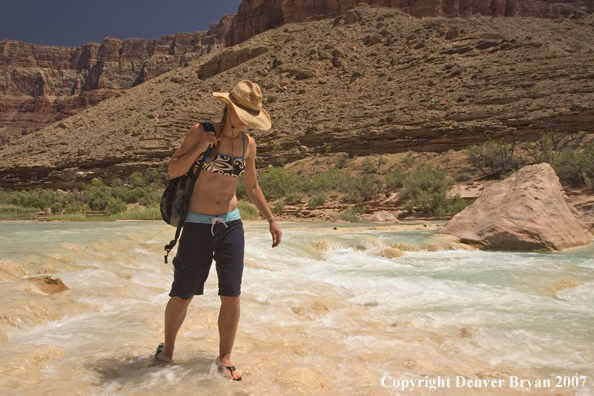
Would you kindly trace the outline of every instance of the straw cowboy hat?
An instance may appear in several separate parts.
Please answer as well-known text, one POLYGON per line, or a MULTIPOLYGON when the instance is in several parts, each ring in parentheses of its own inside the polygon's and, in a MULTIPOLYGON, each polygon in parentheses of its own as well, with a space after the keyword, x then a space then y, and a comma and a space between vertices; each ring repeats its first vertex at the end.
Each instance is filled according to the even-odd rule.
POLYGON ((262 103, 263 97, 262 92, 258 84, 246 80, 242 80, 236 84, 230 93, 224 92, 213 92, 214 97, 227 103, 232 105, 241 121, 251 127, 261 130, 266 131, 271 128, 271 121, 270 116, 262 107, 262 103))

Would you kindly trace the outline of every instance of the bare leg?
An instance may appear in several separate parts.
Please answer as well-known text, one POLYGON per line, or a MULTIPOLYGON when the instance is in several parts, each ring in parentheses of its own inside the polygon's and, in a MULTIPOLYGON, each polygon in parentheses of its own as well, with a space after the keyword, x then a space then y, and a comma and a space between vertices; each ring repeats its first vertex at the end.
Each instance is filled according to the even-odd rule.
POLYGON ((175 346, 175 342, 177 334, 186 316, 187 310, 192 298, 185 300, 178 297, 172 297, 167 304, 165 312, 165 339, 163 351, 159 354, 158 358, 164 361, 169 361, 172 359, 175 346))
MULTIPOLYGON (((235 339, 240 315, 240 297, 236 297, 220 296, 221 300, 221 305, 218 322, 220 340, 219 355, 218 360, 226 366, 232 366, 230 358, 231 353, 235 339)), ((234 378, 239 378, 240 374, 236 370, 233 374, 234 378)), ((226 370, 224 375, 228 375, 229 372, 226 370)))

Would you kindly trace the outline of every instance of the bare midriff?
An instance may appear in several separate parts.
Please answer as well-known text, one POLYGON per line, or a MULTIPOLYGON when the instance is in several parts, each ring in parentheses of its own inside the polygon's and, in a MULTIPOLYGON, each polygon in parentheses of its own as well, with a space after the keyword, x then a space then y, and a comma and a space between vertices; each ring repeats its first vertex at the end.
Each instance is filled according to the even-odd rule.
POLYGON ((236 189, 240 178, 217 174, 201 171, 190 199, 189 206, 189 211, 207 215, 221 215, 233 211, 237 206, 236 189))

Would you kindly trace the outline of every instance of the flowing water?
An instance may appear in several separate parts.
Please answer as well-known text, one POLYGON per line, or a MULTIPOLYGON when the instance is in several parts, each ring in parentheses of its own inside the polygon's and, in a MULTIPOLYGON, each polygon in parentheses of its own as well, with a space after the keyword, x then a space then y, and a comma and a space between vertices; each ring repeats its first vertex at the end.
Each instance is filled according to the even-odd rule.
POLYGON ((174 236, 174 229, 160 222, 70 223, 26 223, 0 222, 0 395, 449 395, 594 395, 594 245, 560 253, 489 252, 474 250, 447 250, 449 245, 434 241, 435 227, 373 224, 281 223, 283 242, 274 250, 267 224, 245 221, 246 255, 241 300, 241 318, 232 360, 243 376, 243 382, 227 381, 217 373, 213 361, 218 351, 217 319, 219 304, 214 263, 203 296, 195 297, 179 335, 174 366, 147 367, 153 353, 163 337, 163 313, 172 279, 172 266, 163 263, 163 246, 174 236), (59 277, 70 290, 47 296, 24 286, 21 278, 47 273, 59 277), (380 255, 384 247, 404 242, 405 256, 391 259, 380 255))

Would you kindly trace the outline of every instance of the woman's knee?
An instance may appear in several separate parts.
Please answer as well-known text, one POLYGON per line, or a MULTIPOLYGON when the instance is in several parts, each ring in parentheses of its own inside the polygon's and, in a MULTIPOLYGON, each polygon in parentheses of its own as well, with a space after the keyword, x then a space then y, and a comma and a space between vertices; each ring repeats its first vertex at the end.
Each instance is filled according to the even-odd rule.
POLYGON ((234 297, 228 296, 220 296, 221 300, 221 303, 224 305, 232 307, 237 306, 239 305, 240 297, 238 296, 234 297))
POLYGON ((188 306, 192 300, 193 296, 188 299, 183 299, 179 297, 175 296, 173 297, 171 297, 170 302, 180 308, 183 308, 188 306))

